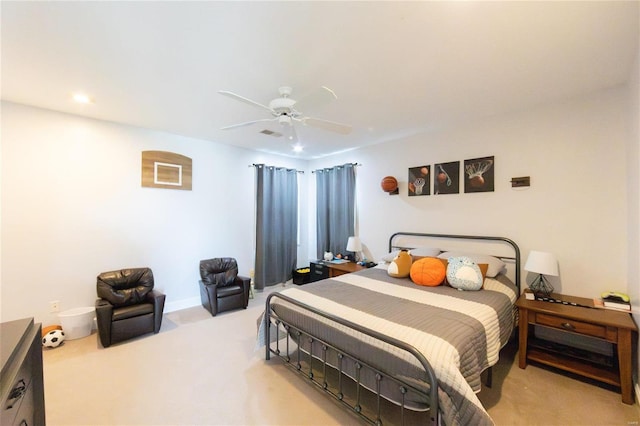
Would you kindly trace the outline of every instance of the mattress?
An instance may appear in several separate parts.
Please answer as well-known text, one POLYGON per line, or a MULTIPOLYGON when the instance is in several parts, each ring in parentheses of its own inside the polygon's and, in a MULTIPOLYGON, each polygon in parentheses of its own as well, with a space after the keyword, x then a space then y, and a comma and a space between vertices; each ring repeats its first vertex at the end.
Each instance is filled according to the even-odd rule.
MULTIPOLYGON (((493 423, 475 394, 481 390, 481 372, 497 363, 500 349, 506 344, 514 327, 516 288, 504 275, 486 279, 484 287, 481 291, 460 291, 447 286, 430 287, 418 286, 409 280, 390 277, 384 269, 370 269, 284 290, 280 293, 314 308, 384 334, 410 344, 426 357, 438 378, 439 409, 443 422, 448 425, 463 424, 489 424, 493 423)), ((369 364, 400 378, 419 389, 428 392, 429 386, 424 369, 414 356, 397 348, 290 304, 276 297, 270 306, 275 316, 323 340, 369 364)), ((409 408, 422 410, 429 407, 429 400, 410 392, 406 396, 409 408)), ((393 401, 399 398, 397 388, 382 389, 384 397, 393 401)))

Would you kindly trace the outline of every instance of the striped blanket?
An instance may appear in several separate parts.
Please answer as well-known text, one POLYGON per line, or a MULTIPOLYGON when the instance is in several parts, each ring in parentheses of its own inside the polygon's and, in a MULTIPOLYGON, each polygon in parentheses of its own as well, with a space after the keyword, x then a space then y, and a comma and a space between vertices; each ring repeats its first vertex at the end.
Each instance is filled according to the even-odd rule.
MULTIPOLYGON (((506 277, 487 278, 482 291, 459 291, 447 286, 425 287, 415 285, 408 279, 391 278, 383 269, 370 269, 298 287, 289 288, 280 292, 315 308, 411 344, 423 354, 432 366, 438 379, 439 407, 443 422, 448 425, 494 424, 475 394, 481 390, 481 372, 497 363, 500 350, 507 342, 514 326, 516 289, 506 277)), ((323 339, 371 364, 388 371, 393 371, 413 384, 425 388, 423 369, 413 356, 396 348, 307 312, 276 298, 272 305, 273 312, 279 317, 323 339)), ((417 399, 409 402, 412 409, 425 409, 429 402, 417 399)), ((257 335, 262 339, 262 331, 257 335)))

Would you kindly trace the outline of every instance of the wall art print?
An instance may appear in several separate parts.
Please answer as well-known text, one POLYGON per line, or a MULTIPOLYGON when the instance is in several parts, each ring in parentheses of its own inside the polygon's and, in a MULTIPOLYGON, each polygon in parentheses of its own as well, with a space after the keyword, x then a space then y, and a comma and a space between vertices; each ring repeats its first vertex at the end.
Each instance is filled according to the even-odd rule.
POLYGON ((459 193, 460 181, 460 161, 453 161, 455 162, 439 163, 434 165, 434 195, 443 194, 455 194, 459 193))
POLYGON ((408 195, 413 196, 430 195, 430 165, 426 165, 422 166, 409 168, 408 185, 408 195))
POLYGON ((487 157, 465 160, 464 163, 464 171, 465 173, 464 188, 465 193, 486 192, 494 192, 494 156, 487 157))
POLYGON ((142 187, 173 189, 184 190, 192 190, 192 159, 183 155, 175 153, 163 151, 142 151, 141 173, 142 181, 141 183, 142 187))

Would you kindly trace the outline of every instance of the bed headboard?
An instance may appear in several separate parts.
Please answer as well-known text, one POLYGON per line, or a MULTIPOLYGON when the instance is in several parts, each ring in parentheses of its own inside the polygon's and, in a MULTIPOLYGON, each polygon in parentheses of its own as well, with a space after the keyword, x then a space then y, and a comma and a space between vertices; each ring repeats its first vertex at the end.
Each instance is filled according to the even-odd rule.
POLYGON ((401 249, 410 249, 418 247, 436 247, 443 251, 463 251, 473 253, 479 253, 493 256, 502 260, 507 264, 507 269, 513 276, 513 281, 520 293, 521 257, 519 247, 512 239, 502 237, 424 233, 406 232, 395 232, 389 239, 389 252, 401 249))

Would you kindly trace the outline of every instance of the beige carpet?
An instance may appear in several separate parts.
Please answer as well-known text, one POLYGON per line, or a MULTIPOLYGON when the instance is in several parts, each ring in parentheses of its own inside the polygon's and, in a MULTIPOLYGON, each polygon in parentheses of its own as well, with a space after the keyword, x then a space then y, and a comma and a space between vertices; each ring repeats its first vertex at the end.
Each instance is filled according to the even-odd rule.
MULTIPOLYGON (((159 335, 151 334, 103 349, 98 343, 96 333, 86 338, 68 341, 58 348, 44 350, 44 370, 47 425, 355 425, 364 423, 276 360, 264 361, 264 350, 255 352, 256 320, 263 309, 266 293, 258 293, 247 309, 224 313, 212 318, 201 306, 166 314, 159 335)), ((500 363, 494 368, 493 387, 480 392, 480 398, 497 425, 637 425, 640 418, 640 407, 622 404, 618 393, 535 366, 523 370, 514 365, 515 348, 511 346, 502 351, 500 363)))

